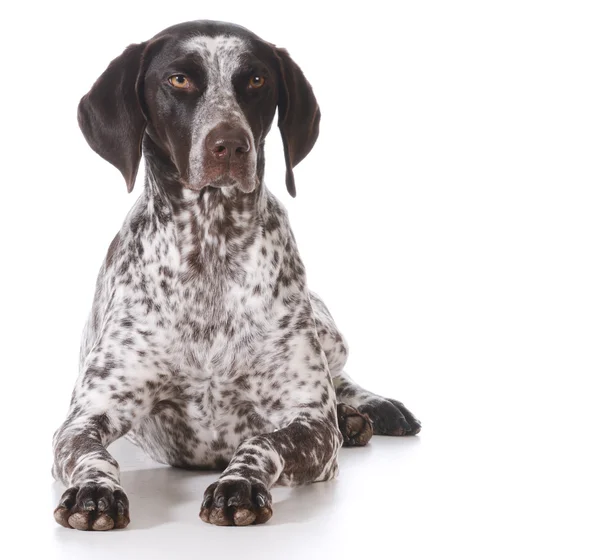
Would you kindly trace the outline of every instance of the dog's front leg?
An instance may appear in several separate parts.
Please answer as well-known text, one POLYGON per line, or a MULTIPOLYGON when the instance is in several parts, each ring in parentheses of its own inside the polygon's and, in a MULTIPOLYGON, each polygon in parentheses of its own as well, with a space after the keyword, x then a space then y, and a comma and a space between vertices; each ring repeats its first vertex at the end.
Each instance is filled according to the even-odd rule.
POLYGON ((230 463, 217 482, 208 487, 204 496, 200 516, 203 521, 218 525, 244 525, 265 523, 272 515, 271 497, 269 489, 275 482, 292 485, 332 479, 337 473, 337 457, 342 438, 335 422, 335 416, 329 415, 325 418, 314 419, 301 415, 286 427, 275 432, 253 437, 240 445, 230 463))
POLYGON ((119 465, 106 449, 108 445, 129 431, 133 424, 148 414, 156 398, 161 382, 159 375, 153 375, 151 363, 139 355, 140 345, 135 349, 117 344, 103 345, 100 341, 95 350, 87 358, 74 390, 68 417, 54 435, 54 458, 53 475, 68 487, 54 513, 57 522, 65 527, 83 530, 105 530, 125 527, 129 522, 128 500, 120 485, 119 465))
POLYGON ((277 423, 283 427, 277 431, 252 437, 241 443, 219 480, 208 487, 205 493, 200 514, 203 521, 218 525, 246 525, 266 522, 272 514, 270 487, 277 482, 288 485, 296 485, 332 479, 337 473, 337 456, 343 440, 337 424, 335 392, 324 355, 320 350, 315 334, 309 333, 308 340, 290 340, 287 347, 298 357, 290 364, 277 364, 280 358, 266 359, 271 365, 269 377, 278 380, 285 389, 277 398, 278 407, 284 412, 277 423))

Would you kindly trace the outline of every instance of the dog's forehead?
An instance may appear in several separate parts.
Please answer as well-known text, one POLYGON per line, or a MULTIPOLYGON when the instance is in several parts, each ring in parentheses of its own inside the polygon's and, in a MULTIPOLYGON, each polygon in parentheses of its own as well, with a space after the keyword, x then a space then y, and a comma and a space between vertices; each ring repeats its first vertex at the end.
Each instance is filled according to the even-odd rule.
POLYGON ((214 36, 201 35, 186 39, 183 43, 182 48, 185 53, 194 53, 199 55, 207 67, 217 68, 221 70, 227 68, 231 71, 240 63, 243 54, 248 53, 250 46, 247 41, 240 37, 233 35, 218 35, 214 36))

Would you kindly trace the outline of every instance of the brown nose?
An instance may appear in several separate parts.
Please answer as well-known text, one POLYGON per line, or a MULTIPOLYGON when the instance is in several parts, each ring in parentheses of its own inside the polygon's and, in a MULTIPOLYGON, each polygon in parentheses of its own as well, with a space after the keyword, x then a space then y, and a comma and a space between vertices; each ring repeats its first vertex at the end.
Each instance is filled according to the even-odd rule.
POLYGON ((220 162, 228 162, 243 159, 250 150, 250 139, 247 133, 243 129, 226 123, 221 123, 207 134, 205 145, 208 152, 214 159, 220 162))

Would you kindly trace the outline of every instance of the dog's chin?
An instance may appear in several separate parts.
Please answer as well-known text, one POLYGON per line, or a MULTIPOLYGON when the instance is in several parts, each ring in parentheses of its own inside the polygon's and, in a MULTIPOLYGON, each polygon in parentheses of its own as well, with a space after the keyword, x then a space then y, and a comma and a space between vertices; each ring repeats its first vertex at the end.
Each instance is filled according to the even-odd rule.
POLYGON ((224 174, 214 177, 204 177, 197 181, 184 183, 185 187, 195 192, 198 192, 207 188, 221 189, 226 192, 229 191, 238 190, 244 193, 251 193, 256 189, 258 182, 257 177, 247 177, 241 178, 231 174, 224 174))

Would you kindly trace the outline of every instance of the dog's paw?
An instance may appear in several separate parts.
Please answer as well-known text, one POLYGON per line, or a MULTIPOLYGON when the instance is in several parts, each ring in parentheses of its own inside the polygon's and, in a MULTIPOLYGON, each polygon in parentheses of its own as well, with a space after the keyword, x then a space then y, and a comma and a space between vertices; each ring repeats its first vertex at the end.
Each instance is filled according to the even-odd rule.
POLYGON ((348 447, 353 446, 362 446, 366 445, 373 435, 373 426, 371 421, 367 415, 360 412, 356 409, 348 405, 342 403, 338 403, 337 407, 338 425, 343 437, 343 445, 348 447))
POLYGON ((206 489, 200 513, 200 518, 207 523, 223 526, 231 525, 240 526, 265 523, 272 517, 272 502, 270 493, 264 485, 253 483, 247 480, 241 479, 228 480, 224 479, 213 483, 206 489))
POLYGON ((101 531, 125 528, 129 523, 129 505, 127 497, 123 491, 119 489, 115 490, 101 485, 91 483, 76 487, 71 487, 65 491, 58 506, 54 512, 55 521, 64 527, 82 530, 90 530, 101 531))
POLYGON ((373 430, 376 435, 389 435, 396 436, 415 435, 419 433, 421 429, 421 424, 403 404, 393 399, 377 399, 369 402, 359 407, 359 411, 369 416, 373 424, 373 430))

